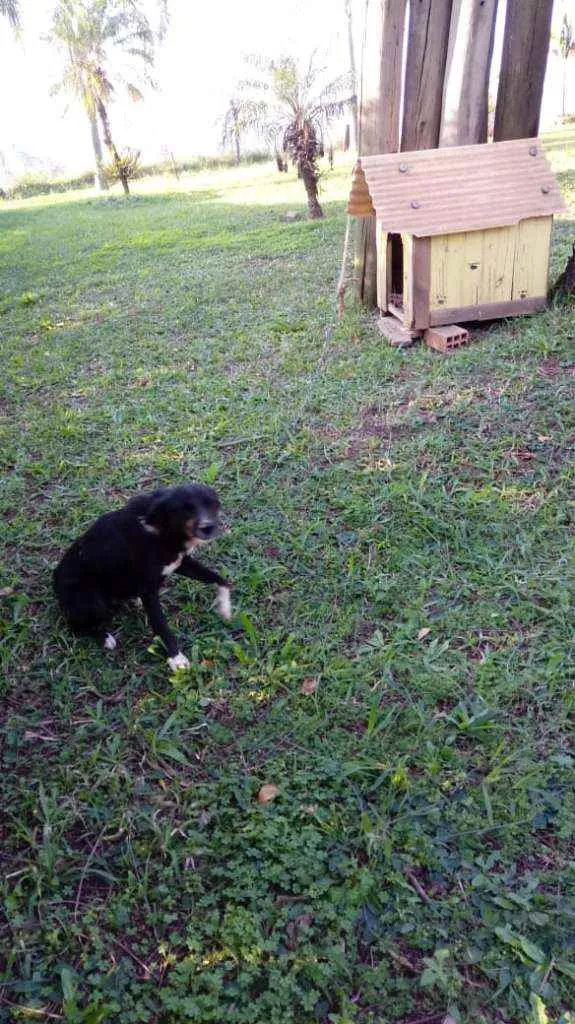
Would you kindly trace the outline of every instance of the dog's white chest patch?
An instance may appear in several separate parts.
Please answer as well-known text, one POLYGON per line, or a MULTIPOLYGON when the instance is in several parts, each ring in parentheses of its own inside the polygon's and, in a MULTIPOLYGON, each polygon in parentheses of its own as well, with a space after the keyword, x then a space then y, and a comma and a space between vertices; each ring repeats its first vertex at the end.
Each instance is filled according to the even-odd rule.
POLYGON ((169 576, 178 569, 182 562, 185 555, 181 554, 173 561, 175 562, 170 563, 163 567, 162 572, 162 576, 169 576))

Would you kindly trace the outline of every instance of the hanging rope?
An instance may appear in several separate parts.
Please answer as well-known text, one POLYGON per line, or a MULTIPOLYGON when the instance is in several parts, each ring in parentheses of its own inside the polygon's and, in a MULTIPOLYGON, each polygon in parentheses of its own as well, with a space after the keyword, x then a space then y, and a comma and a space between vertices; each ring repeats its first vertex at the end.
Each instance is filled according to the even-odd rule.
POLYGON ((341 320, 345 312, 345 294, 347 282, 346 272, 347 266, 351 218, 348 214, 343 247, 341 267, 337 290, 338 304, 338 319, 341 320))

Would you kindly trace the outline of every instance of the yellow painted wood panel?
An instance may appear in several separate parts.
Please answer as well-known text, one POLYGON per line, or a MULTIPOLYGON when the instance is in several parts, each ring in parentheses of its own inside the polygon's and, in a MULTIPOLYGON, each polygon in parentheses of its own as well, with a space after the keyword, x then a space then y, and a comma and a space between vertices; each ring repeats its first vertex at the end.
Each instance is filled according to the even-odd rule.
POLYGON ((431 276, 430 305, 432 309, 467 307, 488 303, 511 301, 512 293, 517 227, 498 228, 432 237, 431 242, 431 276))
POLYGON ((548 263, 552 217, 540 217, 525 219, 519 223, 518 228, 513 281, 513 289, 512 298, 516 300, 527 298, 541 297, 547 295, 548 279, 548 263))
POLYGON ((448 235, 431 237, 430 308, 453 307, 462 306, 462 290, 463 263, 465 256, 465 232, 448 235))
POLYGON ((380 221, 377 221, 376 236, 377 258, 377 303, 380 310, 386 312, 388 307, 388 233, 383 229, 380 221))
POLYGON ((513 273, 517 232, 517 226, 513 226, 491 229, 483 232, 483 267, 481 289, 479 299, 480 303, 503 302, 512 301, 513 273))
POLYGON ((403 254, 403 293, 404 315, 403 322, 406 327, 411 327, 413 322, 413 237, 408 234, 402 234, 403 254))
POLYGON ((462 298, 461 306, 479 305, 482 288, 482 277, 484 269, 483 252, 484 232, 480 231, 466 232, 463 237, 463 260, 459 276, 462 298))

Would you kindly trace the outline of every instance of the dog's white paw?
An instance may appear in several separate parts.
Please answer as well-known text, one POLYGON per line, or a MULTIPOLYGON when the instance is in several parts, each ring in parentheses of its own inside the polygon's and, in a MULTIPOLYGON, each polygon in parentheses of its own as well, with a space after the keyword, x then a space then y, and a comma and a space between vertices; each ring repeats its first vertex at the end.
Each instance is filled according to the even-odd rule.
POLYGON ((104 648, 107 650, 114 650, 117 646, 117 642, 115 638, 112 634, 106 634, 104 641, 104 648))
POLYGON ((224 620, 229 621, 232 616, 232 611, 230 593, 230 587, 220 586, 217 588, 216 605, 217 609, 220 615, 224 620))
POLYGON ((179 651, 176 655, 167 659, 168 665, 172 671, 182 670, 190 668, 190 663, 186 656, 179 651))

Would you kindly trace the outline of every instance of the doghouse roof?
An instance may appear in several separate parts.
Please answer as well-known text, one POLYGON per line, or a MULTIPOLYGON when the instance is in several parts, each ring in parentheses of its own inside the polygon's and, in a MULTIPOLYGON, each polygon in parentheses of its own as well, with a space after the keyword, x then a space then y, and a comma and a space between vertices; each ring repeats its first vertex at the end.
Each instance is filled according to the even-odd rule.
POLYGON ((365 215, 371 202, 385 229, 390 232, 405 232, 422 237, 512 225, 527 217, 547 216, 565 209, 559 186, 549 166, 540 140, 531 138, 480 145, 441 148, 362 157, 354 176, 348 210, 351 215, 365 215))

